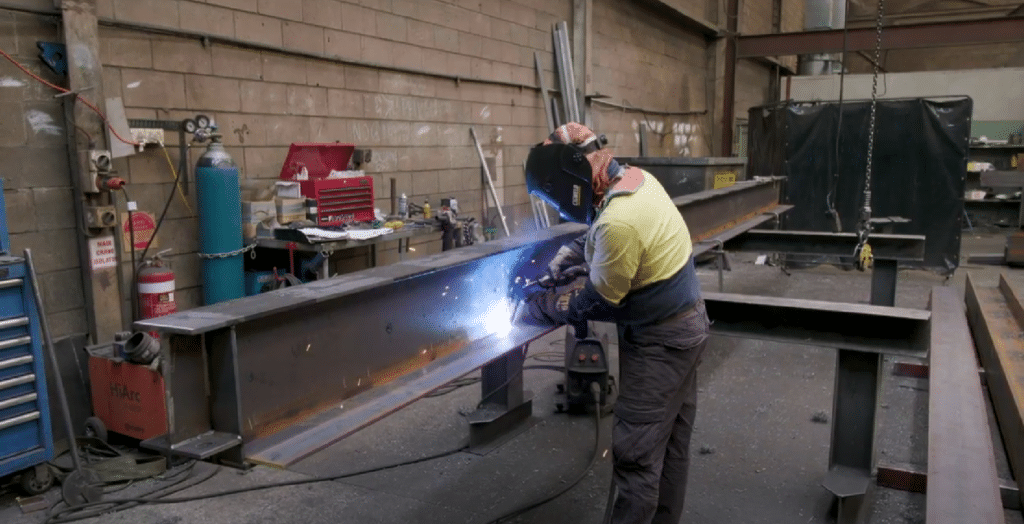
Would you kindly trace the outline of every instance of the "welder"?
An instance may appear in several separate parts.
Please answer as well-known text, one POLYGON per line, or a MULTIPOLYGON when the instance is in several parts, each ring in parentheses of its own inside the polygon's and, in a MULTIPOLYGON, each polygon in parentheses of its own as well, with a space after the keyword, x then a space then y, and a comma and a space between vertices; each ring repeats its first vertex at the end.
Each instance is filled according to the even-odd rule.
POLYGON ((710 329, 692 258, 692 243, 687 226, 663 187, 652 175, 636 167, 618 165, 606 140, 581 124, 569 123, 559 128, 529 153, 526 169, 528 190, 558 210, 564 219, 590 225, 585 235, 561 248, 549 264, 550 277, 560 285, 533 293, 527 299, 525 318, 532 323, 573 325, 577 336, 587 336, 587 321, 608 321, 617 323, 619 347, 619 396, 614 410, 613 447, 613 481, 618 493, 610 509, 613 524, 678 524, 683 511, 689 461, 689 446, 696 410, 696 374, 710 329))

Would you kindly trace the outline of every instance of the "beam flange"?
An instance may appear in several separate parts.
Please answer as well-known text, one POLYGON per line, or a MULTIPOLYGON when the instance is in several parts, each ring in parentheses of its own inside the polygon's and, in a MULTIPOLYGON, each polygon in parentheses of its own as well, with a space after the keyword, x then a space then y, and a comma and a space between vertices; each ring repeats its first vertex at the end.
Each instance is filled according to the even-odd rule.
POLYGON ((1024 420, 1021 415, 1021 410, 1024 405, 1024 345, 1020 342, 1021 325, 1015 317, 1011 303, 1019 303, 1019 293, 1015 293, 1012 286, 1001 276, 1000 289, 977 286, 969 273, 966 283, 966 302, 969 324, 985 374, 989 392, 1006 452, 1015 477, 1020 479, 1024 470, 1024 420))
POLYGON ((926 522, 933 524, 973 523, 992 524, 1005 522, 985 400, 976 369, 977 365, 974 346, 959 291, 949 287, 934 287, 931 296, 932 321, 930 340, 928 414, 928 466, 926 510, 926 522))
MULTIPOLYGON (((751 230, 726 243, 726 250, 754 252, 794 254, 824 256, 853 256, 859 239, 855 233, 842 233, 764 230, 751 230)), ((920 235, 875 234, 870 236, 870 245, 875 259, 906 261, 923 261, 925 250, 925 237, 920 235)))
POLYGON ((711 327, 712 333, 727 336, 768 340, 793 344, 820 346, 876 353, 923 357, 928 350, 928 326, 931 316, 926 310, 811 300, 703 292, 709 316, 714 322, 711 327))

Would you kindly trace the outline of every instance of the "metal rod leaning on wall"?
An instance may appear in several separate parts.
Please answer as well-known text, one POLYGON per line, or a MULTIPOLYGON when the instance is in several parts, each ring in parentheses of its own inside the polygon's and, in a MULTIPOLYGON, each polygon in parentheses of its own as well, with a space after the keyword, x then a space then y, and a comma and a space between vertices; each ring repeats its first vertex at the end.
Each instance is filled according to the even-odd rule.
POLYGON ((563 21, 556 24, 553 31, 554 49, 560 80, 562 100, 565 111, 566 120, 570 122, 581 122, 580 112, 577 102, 575 80, 568 37, 567 23, 563 21))
POLYGON ((470 127, 470 132, 483 169, 489 190, 494 201, 501 220, 503 229, 506 236, 511 236, 503 210, 499 199, 485 158, 479 141, 473 127, 470 127))
POLYGON ((549 95, 540 61, 539 52, 535 52, 534 57, 535 67, 546 117, 549 133, 553 132, 556 128, 554 116, 551 108, 549 95))
POLYGON ((62 422, 69 442, 69 449, 74 469, 80 472, 82 464, 75 441, 75 434, 63 381, 59 373, 59 367, 46 313, 41 294, 38 277, 35 268, 30 249, 26 249, 24 253, 35 301, 39 316, 41 330, 46 348, 46 357, 54 374, 52 382, 55 387, 61 409, 62 422))

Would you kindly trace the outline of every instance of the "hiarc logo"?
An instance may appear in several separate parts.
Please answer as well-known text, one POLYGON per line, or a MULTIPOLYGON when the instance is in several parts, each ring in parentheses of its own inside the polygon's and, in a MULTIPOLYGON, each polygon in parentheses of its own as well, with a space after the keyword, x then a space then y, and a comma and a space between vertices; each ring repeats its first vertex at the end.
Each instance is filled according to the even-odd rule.
POLYGON ((128 400, 134 402, 141 403, 142 401, 140 392, 132 390, 125 385, 111 383, 110 386, 111 397, 128 400))

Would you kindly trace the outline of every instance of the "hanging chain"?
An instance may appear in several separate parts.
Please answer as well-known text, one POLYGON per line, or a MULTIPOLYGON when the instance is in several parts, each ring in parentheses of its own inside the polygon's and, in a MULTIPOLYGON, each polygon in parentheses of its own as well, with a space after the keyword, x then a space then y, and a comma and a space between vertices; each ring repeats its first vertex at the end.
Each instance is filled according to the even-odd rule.
POLYGON ((213 254, 197 253, 198 256, 203 259, 222 259, 237 256, 248 252, 252 252, 258 244, 254 243, 246 246, 240 249, 230 252, 213 254))
POLYGON ((871 265, 871 251, 867 243, 871 228, 870 223, 872 211, 871 200, 871 189, 873 156, 876 134, 876 120, 879 66, 881 57, 882 24, 884 12, 884 0, 879 0, 876 15, 876 39, 873 69, 872 88, 870 110, 868 145, 866 159, 866 168, 864 192, 864 200, 859 227, 859 240, 857 248, 857 253, 861 270, 871 265))

